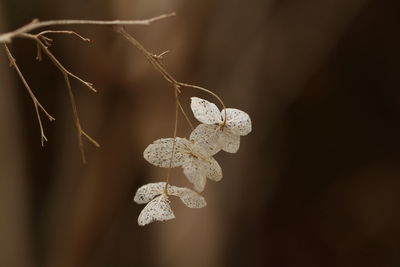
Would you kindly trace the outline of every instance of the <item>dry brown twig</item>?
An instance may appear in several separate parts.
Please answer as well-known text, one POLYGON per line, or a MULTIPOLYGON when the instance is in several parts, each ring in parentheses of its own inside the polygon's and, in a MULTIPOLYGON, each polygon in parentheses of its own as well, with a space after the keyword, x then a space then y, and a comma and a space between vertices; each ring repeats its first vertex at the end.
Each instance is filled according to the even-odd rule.
MULTIPOLYGON (((165 80, 169 82, 176 92, 176 98, 177 104, 192 130, 194 128, 189 118, 183 108, 178 96, 181 92, 180 88, 185 87, 193 88, 198 90, 203 91, 211 95, 217 99, 220 103, 226 113, 225 104, 219 96, 213 92, 203 87, 182 82, 178 81, 166 70, 161 61, 163 56, 170 51, 166 51, 158 55, 150 52, 121 26, 118 26, 114 28, 118 32, 123 36, 144 55, 156 70, 161 73, 165 80)), ((226 115, 225 113, 225 119, 226 115)))
MULTIPOLYGON (((83 136, 93 144, 98 147, 101 145, 83 130, 79 119, 78 110, 70 81, 70 77, 74 78, 92 91, 97 92, 93 84, 85 81, 78 76, 67 70, 59 60, 54 55, 49 48, 53 40, 45 35, 50 34, 69 34, 77 37, 84 41, 90 41, 90 40, 73 31, 65 30, 46 30, 33 35, 29 32, 40 28, 60 25, 64 26, 71 25, 86 25, 109 26, 145 25, 150 25, 154 22, 176 15, 174 13, 170 13, 144 20, 135 20, 123 21, 119 20, 109 21, 77 20, 62 20, 40 21, 36 19, 30 23, 10 32, 0 34, 0 41, 4 46, 5 50, 10 62, 10 66, 14 67, 28 92, 34 104, 37 117, 40 129, 41 137, 41 145, 44 146, 44 142, 47 140, 39 112, 41 110, 48 118, 51 122, 55 120, 45 109, 36 97, 24 76, 16 63, 16 61, 8 47, 7 44, 12 42, 14 38, 27 38, 36 42, 37 50, 37 54, 36 59, 40 61, 42 58, 42 52, 47 55, 52 62, 60 71, 63 75, 66 83, 71 104, 75 120, 75 123, 78 135, 78 142, 82 160, 85 164, 86 160, 82 137, 83 136)), ((159 55, 160 59, 163 55, 159 55)))
MULTIPOLYGON (((165 68, 162 62, 163 56, 170 51, 166 51, 158 55, 150 53, 147 49, 125 30, 123 26, 132 25, 150 25, 154 22, 176 15, 175 13, 165 14, 145 20, 120 21, 122 20, 108 21, 76 20, 54 20, 41 22, 36 19, 30 23, 20 28, 10 32, 0 34, 0 43, 3 43, 7 54, 10 61, 10 65, 14 67, 32 99, 35 107, 41 134, 41 145, 44 146, 44 141, 47 141, 44 130, 39 111, 40 109, 48 117, 50 121, 56 120, 48 113, 37 99, 25 78, 22 74, 6 43, 11 43, 14 38, 24 38, 33 40, 36 44, 37 48, 37 54, 36 59, 42 61, 42 53, 44 53, 50 60, 61 72, 65 80, 75 121, 75 125, 77 130, 78 143, 83 163, 86 162, 82 136, 99 148, 99 143, 83 130, 80 121, 76 101, 72 89, 70 78, 73 78, 94 92, 97 92, 92 83, 85 81, 65 68, 61 62, 56 58, 49 48, 52 44, 53 40, 45 35, 52 34, 67 34, 75 36, 84 41, 88 42, 91 40, 73 31, 67 30, 47 30, 34 34, 29 32, 40 28, 59 25, 65 26, 68 25, 86 25, 109 26, 114 26, 116 31, 124 37, 142 53, 156 70, 169 82, 174 90, 176 109, 174 132, 174 138, 176 137, 178 114, 180 110, 192 130, 194 128, 180 101, 179 96, 182 87, 188 87, 203 91, 215 97, 225 110, 225 104, 218 95, 207 89, 202 87, 177 81, 165 68)), ((169 171, 167 177, 167 183, 168 185, 169 171)))
POLYGON ((40 109, 47 116, 50 121, 54 121, 56 119, 50 115, 41 104, 37 99, 25 78, 19 68, 14 57, 12 55, 7 45, 4 42, 4 47, 10 63, 10 66, 15 68, 20 78, 28 92, 34 104, 37 117, 40 129, 41 135, 41 145, 44 146, 44 142, 49 140, 48 139, 45 135, 40 115, 39 110, 40 109))

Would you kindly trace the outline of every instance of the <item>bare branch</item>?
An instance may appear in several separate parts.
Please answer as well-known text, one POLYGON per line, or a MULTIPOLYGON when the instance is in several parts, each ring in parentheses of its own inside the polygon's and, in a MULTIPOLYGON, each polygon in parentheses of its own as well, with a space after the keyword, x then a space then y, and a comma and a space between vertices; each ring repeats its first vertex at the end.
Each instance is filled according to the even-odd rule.
POLYGON ((89 135, 83 130, 81 129, 82 134, 92 143, 97 147, 100 147, 100 144, 89 135))
POLYGON ((27 38, 32 39, 37 42, 38 45, 54 64, 62 73, 72 77, 74 78, 90 89, 95 92, 97 92, 97 91, 93 86, 93 84, 85 81, 76 75, 67 70, 62 64, 51 52, 48 48, 42 41, 39 37, 40 36, 24 33, 20 36, 27 38))
POLYGON ((82 133, 83 133, 79 118, 78 111, 75 98, 69 81, 68 75, 64 75, 67 86, 69 97, 75 120, 75 124, 77 132, 78 143, 80 152, 81 154, 82 161, 85 165, 86 161, 85 153, 84 149, 82 137, 82 133))
POLYGON ((160 62, 160 61, 155 58, 154 54, 151 53, 141 44, 132 36, 127 32, 126 32, 124 28, 120 26, 119 26, 115 28, 117 32, 118 32, 122 35, 132 44, 144 55, 157 71, 159 71, 168 82, 176 86, 179 93, 180 93, 178 82, 168 73, 160 62))
POLYGON ((28 92, 34 104, 37 117, 40 129, 41 135, 41 145, 44 146, 44 142, 48 140, 45 134, 40 115, 39 110, 39 109, 48 117, 49 121, 53 121, 56 119, 50 115, 40 103, 37 99, 25 78, 19 68, 14 57, 12 55, 9 49, 5 43, 4 42, 4 47, 10 63, 10 66, 14 67, 28 92))
MULTIPOLYGON (((83 41, 88 42, 92 41, 88 38, 86 38, 77 33, 78 32, 67 30, 57 30, 59 31, 53 30, 45 30, 47 31, 43 31, 35 35, 37 36, 37 37, 46 35, 47 34, 68 34, 73 35, 81 39, 83 41)), ((48 39, 50 38, 44 37, 48 39)))
MULTIPOLYGON (((188 87, 203 91, 213 96, 218 100, 225 111, 224 124, 226 123, 226 108, 224 103, 218 95, 211 91, 205 88, 198 86, 180 82, 175 79, 165 68, 160 61, 160 55, 155 55, 151 53, 131 35, 121 26, 116 27, 116 31, 118 32, 123 36, 143 54, 147 58, 157 71, 159 71, 162 75, 179 93, 181 92, 179 88, 184 87, 188 87)), ((166 53, 162 53, 161 55, 161 56, 166 53)))
POLYGON ((46 54, 55 66, 59 69, 63 76, 67 87, 71 105, 73 111, 78 138, 78 143, 81 154, 82 160, 85 164, 86 161, 83 144, 82 136, 98 147, 101 145, 86 133, 82 128, 79 117, 75 97, 73 93, 70 81, 70 77, 75 79, 96 93, 96 90, 91 83, 85 81, 65 68, 49 49, 53 40, 45 35, 52 34, 69 34, 77 37, 84 41, 90 41, 90 39, 84 37, 76 32, 69 30, 45 30, 35 34, 31 34, 30 32, 37 29, 50 26, 63 25, 86 25, 109 26, 117 26, 120 32, 133 43, 136 42, 135 46, 141 50, 155 68, 163 75, 166 80, 170 82, 174 89, 176 98, 176 110, 180 109, 190 126, 193 127, 178 98, 180 83, 173 78, 164 68, 161 62, 162 58, 169 51, 166 51, 158 55, 151 54, 139 43, 135 39, 125 32, 121 26, 134 25, 150 25, 154 22, 176 15, 174 13, 162 15, 144 20, 136 20, 124 21, 120 20, 108 21, 80 20, 54 20, 41 22, 36 19, 16 30, 6 33, 0 34, 0 43, 3 43, 10 61, 10 65, 14 67, 24 84, 34 103, 41 133, 41 139, 42 147, 47 139, 45 135, 39 111, 40 108, 52 122, 54 120, 36 98, 27 82, 19 69, 6 44, 10 42, 15 38, 27 38, 35 41, 37 49, 36 59, 41 61, 44 53, 46 54))
POLYGON ((12 39, 24 33, 28 33, 36 29, 50 26, 61 25, 86 25, 109 26, 114 26, 142 25, 147 26, 157 21, 165 19, 170 17, 175 16, 175 13, 171 13, 169 14, 165 14, 155 17, 149 19, 141 20, 120 20, 108 21, 86 20, 53 20, 40 22, 38 19, 33 20, 32 22, 17 29, 13 31, 1 34, 0 35, 0 43, 8 43, 12 41, 12 39))
POLYGON ((39 36, 30 34, 25 33, 20 35, 34 40, 39 46, 42 51, 48 56, 55 66, 59 69, 63 76, 67 87, 71 105, 73 112, 78 139, 78 143, 83 163, 86 163, 86 160, 82 136, 86 137, 87 139, 97 147, 101 146, 97 142, 84 131, 83 130, 80 121, 76 102, 75 97, 72 91, 72 88, 69 77, 73 77, 91 89, 96 92, 96 91, 92 86, 92 84, 84 81, 82 79, 68 71, 44 44, 41 40, 39 36))

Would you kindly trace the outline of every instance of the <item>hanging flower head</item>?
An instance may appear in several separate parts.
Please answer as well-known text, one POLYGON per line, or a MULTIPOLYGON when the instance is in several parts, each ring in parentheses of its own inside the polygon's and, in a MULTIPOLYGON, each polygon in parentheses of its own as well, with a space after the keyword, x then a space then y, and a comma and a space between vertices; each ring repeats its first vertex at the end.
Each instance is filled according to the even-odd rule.
POLYGON ((222 179, 222 170, 218 163, 207 150, 193 141, 190 141, 184 138, 177 137, 174 143, 174 138, 163 138, 155 141, 146 148, 143 155, 148 162, 156 166, 165 168, 182 167, 185 175, 188 179, 194 185, 194 189, 199 192, 203 191, 206 184, 207 178, 214 181, 218 181, 222 179))
POLYGON ((171 195, 179 197, 186 206, 190 208, 203 208, 207 204, 204 198, 192 190, 187 188, 178 187, 169 185, 166 187, 166 182, 160 182, 156 183, 151 183, 144 185, 138 189, 133 200, 139 204, 147 204, 138 217, 138 225, 143 226, 155 221, 165 221, 176 218, 171 208, 168 196, 171 195))
POLYGON ((240 137, 249 134, 252 129, 251 120, 248 114, 240 110, 232 108, 228 108, 221 111, 218 108, 215 104, 203 99, 196 97, 191 97, 191 108, 196 119, 203 123, 196 127, 190 135, 190 139, 204 147, 210 154, 214 154, 221 150, 231 153, 235 153, 238 151, 240 144, 240 137))

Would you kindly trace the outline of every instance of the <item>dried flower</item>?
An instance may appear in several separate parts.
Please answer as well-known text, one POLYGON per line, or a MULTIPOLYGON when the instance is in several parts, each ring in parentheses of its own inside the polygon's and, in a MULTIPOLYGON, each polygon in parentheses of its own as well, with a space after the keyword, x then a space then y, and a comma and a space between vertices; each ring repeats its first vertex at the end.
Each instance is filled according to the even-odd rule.
POLYGON ((155 221, 164 221, 174 219, 175 216, 170 206, 170 202, 167 195, 171 195, 179 197, 186 206, 190 208, 202 208, 206 206, 206 202, 204 198, 192 190, 190 189, 168 185, 166 190, 166 182, 159 182, 157 183, 151 183, 144 185, 138 189, 133 200, 139 204, 144 204, 148 203, 141 212, 138 218, 138 224, 142 226, 155 221))
POLYGON ((223 109, 221 112, 216 105, 206 100, 196 97, 191 97, 191 108, 197 120, 203 123, 199 125, 193 130, 189 138, 208 150, 210 154, 214 154, 221 150, 231 153, 235 153, 238 151, 240 144, 240 137, 249 134, 252 129, 251 120, 248 114, 240 110, 232 108, 223 109), (225 119, 225 112, 226 114, 226 122, 225 119))
POLYGON ((214 181, 218 181, 222 179, 222 170, 217 161, 213 158, 211 154, 201 146, 194 142, 183 138, 177 137, 176 139, 172 138, 166 138, 158 139, 147 147, 144 152, 144 158, 153 165, 165 168, 174 167, 182 167, 185 175, 188 179, 194 185, 194 189, 199 192, 203 191, 206 184, 207 178, 214 181))

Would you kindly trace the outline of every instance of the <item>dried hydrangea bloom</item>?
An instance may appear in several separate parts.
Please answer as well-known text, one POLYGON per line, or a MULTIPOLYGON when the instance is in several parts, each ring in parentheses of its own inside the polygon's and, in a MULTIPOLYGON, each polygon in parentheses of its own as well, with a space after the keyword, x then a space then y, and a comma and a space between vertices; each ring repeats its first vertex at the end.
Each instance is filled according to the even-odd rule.
POLYGON ((146 225, 155 221, 165 221, 176 218, 169 204, 170 202, 167 195, 163 194, 159 196, 150 201, 141 212, 138 218, 138 223, 141 227, 142 226, 146 225))
POLYGON ((206 149, 193 141, 190 141, 184 138, 176 137, 175 148, 172 163, 171 158, 173 148, 174 138, 165 138, 157 140, 146 148, 144 152, 144 158, 150 163, 156 166, 167 168, 170 167, 182 167, 185 175, 188 179, 194 185, 194 189, 199 192, 203 191, 206 184, 207 178, 214 181, 218 181, 222 179, 222 170, 218 163, 206 149))
POLYGON ((138 218, 138 224, 143 226, 155 221, 164 221, 176 218, 175 217, 169 203, 168 195, 178 196, 186 206, 190 208, 202 208, 206 206, 206 202, 204 198, 192 190, 187 188, 183 188, 169 185, 167 187, 167 191, 164 192, 166 182, 160 182, 158 183, 151 183, 144 185, 138 189, 133 200, 139 204, 144 204, 148 203, 141 212, 138 218))
POLYGON ((203 123, 199 125, 193 130, 189 138, 208 150, 208 153, 213 154, 217 153, 221 149, 230 153, 235 153, 238 151, 240 144, 240 137, 249 134, 252 129, 251 120, 248 114, 240 110, 232 108, 223 109, 221 112, 216 105, 206 100, 196 97, 191 97, 191 108, 197 120, 203 123), (226 109, 226 121, 224 124, 225 113, 226 109))

